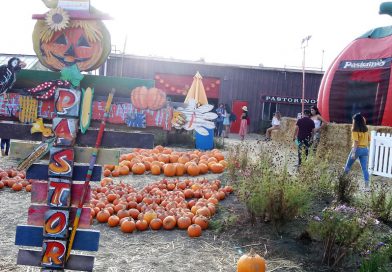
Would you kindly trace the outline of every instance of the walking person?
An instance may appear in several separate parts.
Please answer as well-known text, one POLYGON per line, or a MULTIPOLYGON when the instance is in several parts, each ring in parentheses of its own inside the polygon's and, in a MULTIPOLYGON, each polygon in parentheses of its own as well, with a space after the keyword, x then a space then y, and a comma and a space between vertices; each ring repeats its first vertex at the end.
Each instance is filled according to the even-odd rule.
POLYGON ((230 126, 231 120, 230 122, 231 111, 228 105, 226 103, 224 107, 225 109, 225 115, 223 123, 224 129, 224 138, 228 138, 230 130, 230 126))
POLYGON ((367 127, 365 118, 359 113, 358 113, 353 116, 352 130, 351 134, 352 142, 352 148, 348 157, 345 167, 344 172, 347 173, 350 171, 353 164, 357 159, 359 159, 364 178, 365 184, 365 190, 369 190, 369 174, 367 166, 369 153, 368 147, 370 140, 370 135, 368 131, 368 127, 367 127))
POLYGON ((3 139, 2 137, 1 142, 1 155, 4 156, 8 156, 10 147, 10 139, 3 139))
POLYGON ((222 136, 223 126, 223 124, 225 116, 225 110, 224 105, 225 104, 221 103, 216 111, 216 112, 218 116, 216 120, 217 132, 217 136, 220 137, 222 136))
POLYGON ((243 111, 241 115, 241 120, 239 134, 242 142, 244 140, 247 133, 248 127, 248 121, 249 116, 248 115, 248 111, 247 106, 243 106, 242 109, 243 111))
POLYGON ((270 141, 271 139, 271 134, 273 130, 279 130, 280 128, 281 119, 281 115, 278 111, 274 113, 272 120, 271 127, 267 129, 266 134, 265 142, 266 141, 270 141))
POLYGON ((311 114, 311 118, 315 124, 315 130, 313 138, 312 147, 314 152, 316 152, 317 147, 320 141, 321 135, 321 130, 327 123, 322 117, 317 107, 315 106, 311 106, 310 108, 311 114))
POLYGON ((302 153, 304 149, 305 151, 306 158, 308 157, 309 149, 311 142, 312 138, 314 134, 315 125, 312 119, 310 118, 311 114, 310 110, 306 109, 304 111, 303 117, 301 118, 297 121, 293 137, 293 140, 297 142, 298 148, 298 167, 301 165, 302 161, 302 153))

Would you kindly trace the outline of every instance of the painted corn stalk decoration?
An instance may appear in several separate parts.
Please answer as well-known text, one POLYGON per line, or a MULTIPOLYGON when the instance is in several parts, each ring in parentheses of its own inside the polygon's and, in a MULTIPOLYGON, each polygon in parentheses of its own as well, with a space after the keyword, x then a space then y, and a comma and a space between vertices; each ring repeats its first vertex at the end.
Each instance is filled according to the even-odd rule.
POLYGON ((80 115, 80 129, 83 134, 85 134, 90 125, 91 120, 92 116, 92 106, 94 93, 94 89, 89 87, 86 89, 82 89, 82 99, 80 115))

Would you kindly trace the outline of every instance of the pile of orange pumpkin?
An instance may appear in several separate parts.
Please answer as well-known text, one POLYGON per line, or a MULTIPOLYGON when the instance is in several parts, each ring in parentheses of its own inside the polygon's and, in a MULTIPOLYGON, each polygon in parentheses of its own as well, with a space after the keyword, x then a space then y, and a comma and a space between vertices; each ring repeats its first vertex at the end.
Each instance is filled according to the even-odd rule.
POLYGON ((201 235, 203 230, 208 228, 209 221, 216 211, 216 205, 233 191, 231 186, 221 187, 221 181, 217 180, 209 181, 205 179, 192 180, 188 179, 183 180, 175 179, 171 180, 165 179, 150 184, 139 191, 135 190, 131 185, 122 183, 114 184, 111 178, 106 177, 101 182, 101 186, 93 189, 90 203, 92 219, 95 218, 98 222, 107 224, 111 227, 115 227, 119 226, 122 232, 131 233, 136 230, 143 231, 148 229, 155 230, 163 229, 170 230, 175 228, 187 230, 189 237, 197 237, 201 235))
POLYGON ((104 176, 107 177, 111 176, 116 177, 123 175, 133 174, 138 175, 149 173, 153 175, 158 175, 163 174, 168 177, 178 176, 182 176, 186 174, 190 176, 196 176, 210 172, 215 173, 222 173, 227 166, 227 164, 222 153, 216 149, 206 152, 202 152, 198 150, 183 152, 173 151, 172 149, 161 146, 157 146, 153 149, 136 149, 131 153, 121 155, 119 161, 119 165, 104 165, 104 176))
POLYGON ((25 179, 26 175, 25 171, 18 171, 13 169, 9 169, 5 170, 0 168, 0 189, 7 187, 11 188, 14 191, 21 191, 25 188, 25 191, 30 192, 32 187, 31 182, 32 184, 32 180, 29 180, 25 179))

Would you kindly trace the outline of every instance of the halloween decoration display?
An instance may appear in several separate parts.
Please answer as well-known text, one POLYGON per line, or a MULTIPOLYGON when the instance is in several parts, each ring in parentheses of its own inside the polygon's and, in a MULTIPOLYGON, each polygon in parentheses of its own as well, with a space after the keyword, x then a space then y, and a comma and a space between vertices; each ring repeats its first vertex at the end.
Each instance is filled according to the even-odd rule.
POLYGON ((53 136, 53 132, 52 132, 51 128, 49 128, 45 127, 43 123, 43 119, 42 118, 38 118, 34 124, 33 122, 33 125, 30 131, 31 133, 31 134, 39 132, 41 132, 44 137, 48 137, 53 136))
POLYGON ((32 96, 39 100, 46 100, 51 99, 54 95, 56 89, 60 87, 67 88, 71 86, 70 82, 65 80, 52 80, 40 84, 33 88, 27 89, 26 91, 32 96))
POLYGON ((16 73, 26 66, 26 63, 25 63, 18 58, 13 57, 9 60, 7 65, 4 65, 0 66, 0 95, 5 93, 10 90, 13 86, 16 80, 16 73))
MULTIPOLYGON (((35 16, 39 19, 36 24, 33 33, 33 42, 34 50, 41 63, 46 67, 55 71, 59 71, 65 67, 76 64, 80 71, 89 71, 97 69, 106 59, 111 50, 110 34, 104 25, 100 20, 100 14, 89 14, 87 19, 83 20, 78 17, 73 17, 73 13, 58 7, 52 9, 43 16, 35 16)), ((98 12, 92 9, 91 12, 98 12)))
POLYGON ((154 88, 147 89, 146 87, 142 86, 141 87, 137 87, 131 91, 131 103, 138 109, 145 110, 143 109, 158 110, 160 109, 166 105, 166 93, 161 90, 154 88))
POLYGON ((188 104, 186 108, 179 107, 174 111, 173 115, 172 124, 176 129, 195 130, 201 135, 205 136, 209 135, 208 129, 214 129, 215 125, 212 120, 217 119, 217 114, 209 111, 213 110, 213 106, 208 104, 203 105, 197 108, 195 100, 191 99, 188 104))
MULTIPOLYGON (((392 54, 389 49, 392 42, 392 26, 374 28, 353 41, 340 53, 325 73, 320 86, 317 105, 323 117, 330 122, 345 123, 351 123, 352 117, 355 113, 360 112, 366 119, 368 124, 373 125, 392 126, 392 103, 391 66, 392 54)), ((380 10, 380 14, 392 14, 392 2, 381 3, 380 10)))
POLYGON ((19 99, 20 106, 19 117, 19 121, 23 123, 30 123, 34 122, 37 118, 38 102, 37 100, 31 97, 27 96, 20 96, 19 99))
POLYGON ((89 87, 86 89, 82 89, 82 99, 80 115, 80 129, 83 134, 85 134, 90 125, 90 123, 92 115, 92 105, 94 93, 94 89, 93 89, 89 87))

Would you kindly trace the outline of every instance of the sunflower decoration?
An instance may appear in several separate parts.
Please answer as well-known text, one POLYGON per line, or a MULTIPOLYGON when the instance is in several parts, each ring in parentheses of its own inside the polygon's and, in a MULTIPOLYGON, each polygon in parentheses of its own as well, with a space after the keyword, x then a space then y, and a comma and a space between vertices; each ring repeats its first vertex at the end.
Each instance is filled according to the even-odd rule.
POLYGON ((56 8, 52 9, 46 14, 45 19, 46 24, 47 24, 52 31, 59 31, 64 29, 67 28, 70 22, 70 17, 66 11, 61 8, 56 8))

